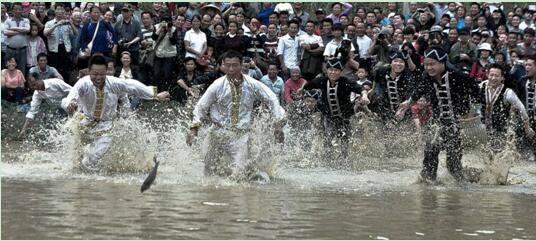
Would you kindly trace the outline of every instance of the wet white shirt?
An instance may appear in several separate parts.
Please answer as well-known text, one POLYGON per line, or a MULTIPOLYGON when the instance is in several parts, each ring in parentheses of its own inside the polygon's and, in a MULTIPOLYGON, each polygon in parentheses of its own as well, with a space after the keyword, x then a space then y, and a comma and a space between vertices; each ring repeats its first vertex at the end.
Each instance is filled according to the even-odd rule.
POLYGON ((26 115, 26 118, 30 119, 34 119, 35 115, 39 112, 40 106, 43 101, 46 101, 51 104, 57 106, 61 106, 62 99, 66 97, 69 93, 72 87, 60 79, 54 78, 50 78, 52 79, 47 79, 43 80, 45 88, 45 90, 35 90, 33 94, 31 103, 31 107, 29 111, 26 115))
POLYGON ((200 126, 203 120, 210 118, 211 122, 221 127, 231 128, 235 128, 243 130, 248 130, 251 125, 251 117, 255 100, 260 100, 268 106, 276 120, 281 121, 285 116, 285 111, 280 105, 278 98, 270 89, 261 82, 243 74, 244 79, 241 88, 241 93, 239 101, 237 123, 232 123, 233 105, 233 88, 226 75, 214 81, 200 99, 195 108, 193 114, 193 126, 200 126))
POLYGON ((117 116, 117 112, 118 100, 124 97, 128 94, 138 96, 143 99, 153 99, 156 95, 156 87, 146 86, 137 80, 129 79, 122 79, 111 76, 107 76, 105 85, 103 90, 104 98, 102 110, 97 119, 95 115, 96 114, 97 94, 97 90, 91 81, 90 76, 86 76, 82 78, 75 84, 66 98, 62 100, 62 108, 67 110, 67 106, 73 101, 78 104, 78 110, 84 114, 84 118, 81 123, 82 125, 87 126, 99 120, 95 128, 97 130, 105 130, 110 128, 112 119, 117 116))

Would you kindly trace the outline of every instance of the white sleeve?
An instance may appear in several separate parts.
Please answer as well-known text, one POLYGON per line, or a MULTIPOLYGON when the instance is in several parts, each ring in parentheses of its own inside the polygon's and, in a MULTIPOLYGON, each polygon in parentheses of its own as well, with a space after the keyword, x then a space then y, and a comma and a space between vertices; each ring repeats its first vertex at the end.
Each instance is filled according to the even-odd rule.
POLYGON ((80 92, 83 88, 85 81, 83 81, 85 77, 81 79, 70 89, 69 93, 66 98, 63 99, 61 105, 62 109, 67 110, 67 106, 73 101, 76 103, 78 103, 79 96, 80 92))
POLYGON ((330 50, 330 44, 328 43, 325 48, 323 54, 323 56, 328 56, 328 57, 332 55, 331 51, 330 50))
POLYGON ((193 112, 193 117, 192 126, 195 127, 199 127, 204 119, 206 119, 211 106, 215 103, 217 94, 217 89, 221 83, 214 83, 209 86, 196 105, 193 112))
POLYGON ((37 90, 35 90, 33 96, 32 95, 31 107, 27 114, 26 113, 26 118, 31 119, 33 120, 35 116, 39 111, 41 103, 42 103, 42 99, 37 90))
POLYGON ((319 41, 317 41, 320 47, 324 47, 323 41, 321 37, 319 35, 317 40, 319 41))
POLYGON ((283 38, 284 36, 280 38, 278 43, 277 50, 277 55, 284 55, 284 38, 283 38))
POLYGON ((529 117, 525 108, 523 104, 519 99, 515 93, 510 89, 508 89, 505 91, 504 100, 503 98, 504 103, 508 103, 515 108, 518 112, 518 113, 522 118, 522 120, 527 120, 529 117))
POLYGON ((253 84, 255 89, 258 96, 264 103, 268 105, 274 116, 276 120, 280 121, 284 119, 285 117, 285 112, 283 108, 281 107, 278 96, 276 96, 274 92, 264 84, 258 81, 252 81, 253 84))
POLYGON ((111 83, 112 90, 121 96, 125 92, 129 94, 137 96, 143 99, 154 99, 157 93, 156 87, 147 86, 140 82, 136 80, 132 79, 122 79, 114 77, 108 76, 107 77, 114 81, 109 82, 111 83))

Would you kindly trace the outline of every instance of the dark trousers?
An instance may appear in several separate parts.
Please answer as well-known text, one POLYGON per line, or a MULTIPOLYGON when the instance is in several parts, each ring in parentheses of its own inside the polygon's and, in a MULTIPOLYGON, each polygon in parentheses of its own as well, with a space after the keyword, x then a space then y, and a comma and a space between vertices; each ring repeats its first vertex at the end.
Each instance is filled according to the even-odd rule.
POLYGON ((153 85, 154 85, 158 87, 158 91, 162 91, 169 90, 170 86, 170 85, 175 81, 171 79, 173 67, 173 60, 176 58, 174 57, 165 58, 155 57, 154 63, 153 76, 153 85))
POLYGON ((71 60, 70 55, 66 50, 64 45, 60 44, 59 46, 58 44, 58 51, 57 53, 51 52, 49 50, 49 62, 50 66, 55 67, 66 82, 71 82, 69 81, 70 75, 70 73, 73 67, 72 61, 71 60))
MULTIPOLYGON (((26 69, 27 61, 27 55, 26 57, 27 52, 25 51, 27 51, 26 47, 18 49, 12 49, 14 48, 7 47, 6 52, 6 56, 7 58, 14 57, 17 63, 17 69, 18 69, 23 73, 26 78, 27 74, 26 69)), ((7 59, 6 62, 7 64, 7 59)))
POLYGON ((326 155, 328 155, 328 158, 344 158, 348 157, 349 139, 351 135, 351 129, 350 120, 338 117, 328 117, 324 116, 322 122, 323 120, 324 142, 324 146, 326 150, 326 155), (340 150, 335 150, 336 147, 333 145, 333 141, 336 139, 340 140, 340 150))
MULTIPOLYGON (((519 149, 525 149, 531 151, 536 155, 536 136, 530 137, 529 137, 525 134, 525 130, 523 126, 524 125, 520 125, 516 128, 517 144, 519 149)), ((533 119, 535 118, 531 116, 528 118, 532 118, 531 125, 532 129, 536 131, 536 120, 533 119)))
POLYGON ((439 155, 442 149, 446 151, 446 157, 447 169, 456 180, 462 180, 463 177, 462 172, 462 165, 461 161, 462 155, 462 150, 460 132, 459 128, 457 124, 450 124, 448 125, 440 125, 438 132, 434 131, 427 124, 426 129, 426 141, 424 153, 423 168, 420 175, 426 180, 436 181, 437 176, 437 172, 439 161, 439 155))
POLYGON ((1 87, 1 91, 2 99, 11 102, 21 104, 24 97, 24 88, 20 87, 18 87, 14 89, 13 88, 1 87))

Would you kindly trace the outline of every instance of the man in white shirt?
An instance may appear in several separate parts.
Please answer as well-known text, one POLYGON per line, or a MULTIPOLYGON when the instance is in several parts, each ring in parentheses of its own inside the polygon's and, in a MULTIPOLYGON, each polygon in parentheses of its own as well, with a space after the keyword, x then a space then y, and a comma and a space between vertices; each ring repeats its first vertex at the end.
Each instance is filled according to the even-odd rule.
POLYGON ((4 21, 4 28, 3 32, 6 37, 5 42, 7 47, 6 51, 6 55, 13 56, 15 57, 18 69, 26 76, 27 54, 26 55, 27 47, 27 35, 30 31, 30 23, 28 19, 22 16, 22 8, 21 3, 16 2, 18 3, 14 3, 12 7, 13 17, 10 18, 4 21))
POLYGON ((132 79, 122 79, 107 75, 106 59, 102 56, 97 55, 91 58, 89 64, 89 75, 82 78, 75 84, 66 98, 62 100, 62 106, 69 114, 74 113, 78 108, 83 113, 80 126, 83 131, 83 139, 89 140, 89 144, 86 147, 80 164, 82 169, 91 172, 95 172, 100 170, 99 160, 108 152, 113 141, 113 137, 110 133, 113 126, 113 120, 117 115, 119 99, 123 98, 127 94, 138 96, 143 99, 149 99, 162 101, 169 100, 169 93, 165 91, 157 94, 156 87, 152 87, 146 86, 140 82, 132 79))
MULTIPOLYGON (((326 46, 323 55, 326 61, 327 60, 333 58, 341 58, 340 53, 337 54, 337 57, 335 54, 337 53, 337 49, 340 47, 343 40, 350 40, 344 37, 343 38, 344 27, 339 23, 333 25, 332 34, 333 32, 334 37, 326 46)), ((355 50, 354 45, 350 45, 350 50, 349 54, 353 55, 353 53, 355 50)))
POLYGON ((357 31, 356 41, 359 47, 359 55, 361 59, 368 59, 369 57, 368 51, 371 45, 372 40, 364 33, 366 33, 365 24, 363 23, 357 23, 356 26, 356 33, 357 31))
POLYGON ((278 142, 282 143, 284 138, 282 130, 284 125, 285 113, 279 102, 277 97, 269 88, 259 81, 241 73, 242 67, 242 56, 238 51, 230 50, 224 56, 223 62, 226 69, 226 75, 216 80, 208 88, 197 104, 193 112, 193 120, 186 141, 188 145, 192 145, 200 127, 205 120, 209 120, 212 125, 204 145, 205 175, 230 175, 233 180, 251 180, 250 172, 253 164, 249 158, 249 150, 248 145, 250 141, 249 131, 252 124, 254 102, 260 100, 268 106, 276 120, 274 127, 274 133, 278 142), (229 156, 232 160, 230 173, 220 164, 220 158, 224 155, 229 156))
POLYGON ((311 80, 315 77, 322 72, 322 67, 323 59, 322 54, 324 50, 324 46, 322 38, 318 35, 314 35, 315 26, 314 22, 308 21, 305 26, 305 34, 299 36, 299 45, 302 50, 300 57, 301 63, 300 65, 302 72, 303 77, 308 80, 311 80))
POLYGON ((286 80, 290 75, 289 70, 290 68, 299 67, 300 61, 298 57, 299 43, 297 35, 300 23, 294 20, 290 20, 288 24, 289 28, 288 34, 280 38, 278 44, 277 52, 281 65, 283 73, 286 80))
POLYGON ((69 93, 72 87, 63 81, 62 79, 54 78, 42 80, 39 79, 39 74, 34 72, 30 74, 28 81, 29 88, 34 91, 31 103, 31 107, 29 111, 26 115, 26 120, 19 134, 19 139, 24 137, 26 135, 27 131, 32 125, 36 114, 38 114, 41 105, 43 101, 45 101, 54 106, 61 107, 61 103, 62 99, 66 97, 69 93))

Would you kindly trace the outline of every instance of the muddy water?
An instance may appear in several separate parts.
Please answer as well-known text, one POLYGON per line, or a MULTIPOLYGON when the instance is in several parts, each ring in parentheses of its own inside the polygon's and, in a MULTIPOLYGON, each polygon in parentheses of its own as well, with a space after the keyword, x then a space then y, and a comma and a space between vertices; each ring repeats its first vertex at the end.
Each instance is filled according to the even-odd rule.
POLYGON ((304 239, 461 239, 536 239, 534 203, 536 199, 533 193, 513 192, 505 188, 486 190, 479 187, 441 187, 409 186, 400 190, 366 190, 325 187, 309 188, 283 183, 276 183, 261 186, 177 185, 167 184, 155 186, 154 190, 142 195, 138 191, 139 185, 106 181, 71 179, 39 180, 28 180, 17 178, 2 178, 2 239, 304 239))
MULTIPOLYGON (((141 145, 154 151, 161 163, 156 183, 150 190, 142 194, 138 191, 147 173, 127 173, 87 174, 78 172, 73 157, 71 136, 61 128, 40 135, 45 139, 21 142, 3 139, 2 148, 1 189, 2 239, 536 239, 536 208, 536 164, 521 160, 513 161, 507 185, 456 184, 445 169, 444 156, 440 156, 439 183, 435 185, 425 185, 417 182, 422 152, 414 143, 404 148, 411 150, 400 158, 395 155, 376 155, 387 146, 365 138, 365 143, 354 142, 350 160, 330 166, 318 160, 323 146, 313 140, 312 150, 302 150, 289 134, 285 146, 274 145, 270 127, 256 126, 253 133, 252 157, 263 164, 274 177, 271 183, 265 185, 237 183, 224 178, 203 176, 203 163, 199 152, 202 148, 202 140, 190 149, 184 143, 184 124, 160 119, 156 125, 133 123, 129 131, 140 131, 149 140, 141 145), (364 146, 370 151, 375 146, 374 153, 363 153, 364 146)), ((466 150, 463 161, 466 166, 482 166, 481 154, 474 150, 466 150)), ((126 137, 118 146, 118 154, 140 147, 140 139, 126 137)), ((201 139, 207 133, 204 129, 200 134, 201 139)), ((121 165, 133 165, 120 160, 121 165)), ((111 156, 119 160, 122 155, 111 156)))

